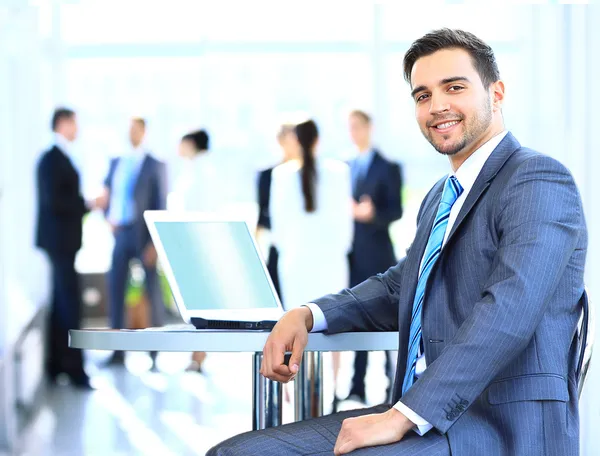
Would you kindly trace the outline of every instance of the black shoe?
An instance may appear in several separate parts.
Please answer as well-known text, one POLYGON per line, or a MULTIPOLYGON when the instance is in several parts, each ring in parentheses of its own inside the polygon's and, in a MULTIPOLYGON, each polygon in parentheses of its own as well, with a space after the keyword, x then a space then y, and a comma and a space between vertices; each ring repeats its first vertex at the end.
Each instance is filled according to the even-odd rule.
POLYGON ((366 405, 366 398, 364 395, 354 394, 356 393, 351 393, 343 400, 346 401, 352 401, 361 403, 366 405))
POLYGON ((71 384, 77 389, 84 391, 93 391, 95 388, 90 384, 90 380, 88 376, 86 374, 85 376, 75 377, 71 377, 71 384))
POLYGON ((125 352, 121 351, 114 351, 112 356, 110 358, 106 363, 107 366, 123 366, 125 363, 125 352))
POLYGON ((334 396, 332 403, 332 413, 337 413, 339 404, 341 401, 341 399, 335 395, 334 396))

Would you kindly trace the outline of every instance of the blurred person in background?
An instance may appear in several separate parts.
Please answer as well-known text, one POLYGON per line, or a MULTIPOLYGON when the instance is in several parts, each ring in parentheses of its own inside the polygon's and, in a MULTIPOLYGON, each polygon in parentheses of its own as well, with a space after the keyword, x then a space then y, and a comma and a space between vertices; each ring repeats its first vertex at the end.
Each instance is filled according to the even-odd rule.
MULTIPOLYGON (((136 117, 131 120, 129 134, 131 145, 130 150, 119 158, 111 160, 108 176, 105 181, 106 216, 111 226, 115 239, 111 268, 108 278, 111 325, 114 330, 124 328, 125 312, 125 293, 131 259, 141 259, 145 275, 144 283, 151 310, 151 322, 153 326, 163 326, 165 316, 165 309, 156 268, 157 254, 143 218, 144 211, 166 209, 166 165, 152 156, 145 146, 146 123, 144 119, 136 117)), ((124 352, 116 351, 110 360, 110 364, 122 364, 124 360, 124 352)), ((151 352, 154 367, 157 353, 151 352)))
POLYGON ((316 155, 319 137, 316 123, 311 119, 295 126, 295 134, 300 147, 300 157, 275 167, 272 174, 270 213, 273 241, 279 252, 278 270, 282 297, 286 310, 303 305, 328 290, 345 288, 349 282, 349 271, 347 257, 352 241, 352 219, 350 170, 345 163, 332 160, 317 160, 316 155))
MULTIPOLYGON (((259 210, 257 229, 257 238, 260 244, 267 238, 271 229, 271 219, 269 211, 270 207, 272 176, 274 166, 260 172, 258 178, 257 194, 258 198, 259 210)), ((299 145, 295 133, 293 124, 282 124, 277 135, 277 140, 283 154, 282 159, 282 163, 286 163, 291 160, 299 157, 299 145)), ((268 244, 267 268, 277 292, 281 299, 281 294, 278 270, 278 251, 271 239, 267 239, 263 244, 268 244)))
MULTIPOLYGON (((396 263, 393 245, 389 233, 390 224, 402 217, 402 170, 400 165, 386 160, 372 142, 372 120, 368 114, 358 109, 349 114, 349 130, 352 141, 356 147, 357 155, 350 163, 352 180, 354 227, 354 236, 350 261, 350 286, 354 287, 370 277, 385 271, 396 263)), ((348 399, 366 405, 365 380, 368 358, 368 351, 355 352, 354 374, 348 399)), ((390 353, 386 351, 386 374, 389 380, 388 395, 393 379, 393 369, 390 353)))
MULTIPOLYGON (((299 147, 299 155, 274 169, 272 173, 271 195, 269 209, 273 242, 279 252, 278 271, 282 301, 286 310, 300 306, 328 290, 345 288, 349 283, 349 270, 347 256, 351 248, 353 227, 352 218, 350 171, 346 163, 333 160, 318 160, 316 156, 319 136, 317 126, 314 121, 308 120, 297 125, 294 131, 295 135, 287 137, 292 150, 294 141, 299 147)), ((339 362, 339 353, 332 356, 334 376, 334 392, 339 362)))
POLYGON ((74 164, 72 153, 72 142, 76 139, 78 131, 76 113, 70 109, 60 108, 55 110, 52 120, 52 129, 55 135, 53 146, 42 155, 37 167, 38 212, 37 223, 36 246, 45 251, 49 258, 52 272, 52 297, 49 311, 48 346, 46 369, 49 380, 54 383, 60 373, 67 374, 74 386, 85 389, 90 389, 89 378, 85 372, 82 351, 68 348, 68 330, 80 328, 82 302, 79 278, 75 268, 75 257, 82 244, 82 220, 85 214, 99 205, 101 200, 85 203, 80 190, 80 175, 74 164))
MULTIPOLYGON (((181 174, 175 183, 173 194, 169 199, 169 209, 184 211, 211 212, 216 212, 222 209, 225 203, 225 197, 221 183, 223 176, 219 174, 218 169, 213 161, 212 153, 209 152, 209 134, 204 130, 198 130, 185 135, 180 141, 178 154, 185 162, 181 174)), ((206 357, 206 352, 193 352, 192 360, 187 369, 189 371, 202 372, 202 365, 206 357)))
POLYGON ((178 154, 185 163, 174 184, 174 189, 172 195, 169 199, 169 209, 189 211, 214 212, 222 209, 226 199, 222 184, 223 176, 219 171, 212 154, 209 150, 210 140, 207 130, 202 129, 189 133, 182 137, 179 145, 178 154))

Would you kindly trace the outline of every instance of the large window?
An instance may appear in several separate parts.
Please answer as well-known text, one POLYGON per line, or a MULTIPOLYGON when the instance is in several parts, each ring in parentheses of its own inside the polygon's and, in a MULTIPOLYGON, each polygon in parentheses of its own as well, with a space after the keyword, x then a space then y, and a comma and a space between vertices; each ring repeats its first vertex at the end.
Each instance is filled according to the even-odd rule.
MULTIPOLYGON (((289 113, 304 112, 316 118, 322 133, 320 155, 345 159, 352 155, 346 122, 347 111, 354 108, 366 109, 374 114, 377 141, 386 156, 403 162, 407 186, 405 217, 392 228, 399 256, 413 237, 416 210, 424 193, 435 180, 448 171, 447 161, 433 152, 420 133, 414 119, 414 107, 402 74, 402 58, 411 41, 434 27, 464 27, 489 41, 497 52, 500 69, 509 89, 505 112, 508 126, 525 137, 531 136, 531 99, 528 94, 532 81, 525 72, 532 54, 531 6, 505 8, 490 16, 488 7, 436 3, 433 7, 409 6, 399 3, 360 2, 356 5, 337 2, 306 3, 278 2, 253 3, 176 1, 166 2, 83 1, 61 5, 60 27, 66 57, 66 100, 81 112, 82 133, 79 148, 85 163, 85 190, 91 193, 102 183, 109 157, 121 153, 127 146, 128 117, 141 114, 149 119, 148 146, 168 163, 171 183, 177 178, 181 165, 175 153, 179 138, 190 129, 202 126, 210 130, 215 157, 219 158, 233 198, 239 201, 253 200, 256 171, 277 162, 279 154, 274 136, 279 122, 289 113)), ((102 258, 99 252, 88 258, 102 258)))

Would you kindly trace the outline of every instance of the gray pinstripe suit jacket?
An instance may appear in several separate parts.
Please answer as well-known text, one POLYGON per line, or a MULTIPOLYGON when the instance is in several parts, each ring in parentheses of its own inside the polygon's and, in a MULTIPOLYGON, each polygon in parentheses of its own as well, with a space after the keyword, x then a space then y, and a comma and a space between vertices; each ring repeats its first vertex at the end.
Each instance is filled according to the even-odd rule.
MULTIPOLYGON (((577 348, 575 333, 581 306, 579 302, 584 290, 584 267, 587 245, 587 234, 580 196, 572 177, 565 167, 553 159, 521 146, 510 132, 494 151, 484 166, 465 202, 427 285, 422 316, 423 340, 428 369, 402 398, 402 402, 431 423, 436 431, 447 435, 453 455, 465 456, 516 455, 577 456, 579 427, 576 380, 577 348)), ((423 201, 418 217, 417 235, 405 258, 385 273, 371 278, 354 288, 316 300, 326 317, 329 333, 353 331, 399 331, 399 350, 394 399, 399 401, 406 362, 410 317, 417 281, 418 270, 442 192, 445 177, 434 186, 423 201)))

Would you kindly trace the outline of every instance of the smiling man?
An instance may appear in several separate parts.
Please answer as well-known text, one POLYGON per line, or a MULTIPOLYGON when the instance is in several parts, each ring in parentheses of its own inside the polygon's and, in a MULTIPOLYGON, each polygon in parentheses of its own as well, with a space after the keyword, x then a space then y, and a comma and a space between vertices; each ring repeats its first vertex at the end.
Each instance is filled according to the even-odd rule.
POLYGON ((338 414, 234 437, 211 450, 210 455, 303 455, 316 454, 464 456, 572 456, 578 455, 577 355, 575 333, 581 310, 587 234, 579 193, 569 172, 559 162, 523 146, 504 127, 502 112, 504 89, 492 49, 472 34, 458 30, 443 29, 429 33, 412 44, 404 59, 405 78, 410 83, 419 129, 436 150, 449 158, 451 170, 427 193, 417 217, 417 235, 405 258, 386 272, 356 286, 286 313, 274 328, 264 348, 262 375, 285 383, 296 375, 310 331, 324 331, 330 334, 351 331, 397 331, 399 335, 398 364, 392 404, 338 414), (283 363, 285 351, 293 351, 289 367, 283 363))

